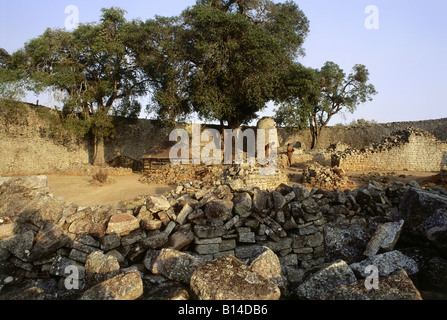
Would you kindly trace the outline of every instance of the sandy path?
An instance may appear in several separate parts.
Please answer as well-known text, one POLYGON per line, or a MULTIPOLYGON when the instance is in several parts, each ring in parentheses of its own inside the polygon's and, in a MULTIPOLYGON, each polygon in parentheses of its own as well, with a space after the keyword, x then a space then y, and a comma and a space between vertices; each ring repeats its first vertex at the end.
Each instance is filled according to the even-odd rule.
POLYGON ((174 188, 173 186, 144 184, 138 181, 141 175, 135 174, 127 176, 113 176, 114 183, 107 185, 99 186, 93 185, 91 176, 76 176, 54 175, 47 175, 48 183, 51 192, 56 197, 64 197, 67 203, 74 203, 81 206, 104 205, 115 203, 122 201, 132 200, 140 195, 146 195, 161 194, 174 188))

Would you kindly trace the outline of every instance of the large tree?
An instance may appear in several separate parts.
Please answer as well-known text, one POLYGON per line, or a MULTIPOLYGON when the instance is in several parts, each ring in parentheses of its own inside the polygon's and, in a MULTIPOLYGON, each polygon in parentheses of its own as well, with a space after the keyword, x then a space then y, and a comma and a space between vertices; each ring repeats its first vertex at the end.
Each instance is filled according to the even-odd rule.
POLYGON ((138 54, 138 62, 154 85, 153 100, 162 117, 174 119, 180 115, 196 112, 205 120, 217 120, 232 127, 236 127, 257 118, 257 112, 261 111, 274 96, 275 88, 278 84, 280 72, 288 67, 297 56, 303 52, 301 48, 308 31, 308 20, 294 2, 277 3, 267 0, 199 0, 195 5, 186 9, 179 17, 159 18, 139 23, 135 30, 146 30, 146 32, 134 32, 134 41, 138 54))
POLYGON ((320 70, 305 67, 297 63, 283 74, 282 86, 278 92, 276 101, 279 105, 276 111, 276 119, 279 124, 300 129, 309 128, 312 136, 311 149, 317 148, 319 138, 323 129, 327 125, 334 115, 344 111, 353 113, 357 108, 361 104, 372 100, 373 95, 377 94, 374 86, 369 83, 369 72, 365 66, 357 63, 353 68, 352 72, 348 75, 335 63, 328 60, 320 70))
POLYGON ((34 84, 34 90, 38 92, 50 88, 64 92, 63 114, 68 115, 75 115, 82 118, 83 130, 92 132, 95 140, 94 165, 104 165, 104 140, 113 130, 111 113, 126 116, 138 116, 141 106, 134 98, 144 94, 146 90, 146 82, 135 62, 131 51, 124 41, 128 23, 124 17, 125 11, 118 8, 102 9, 102 15, 99 23, 82 24, 72 32, 59 29, 48 29, 40 36, 29 41, 25 48, 12 55, 22 57, 23 62, 18 66, 24 68, 30 82, 34 84))

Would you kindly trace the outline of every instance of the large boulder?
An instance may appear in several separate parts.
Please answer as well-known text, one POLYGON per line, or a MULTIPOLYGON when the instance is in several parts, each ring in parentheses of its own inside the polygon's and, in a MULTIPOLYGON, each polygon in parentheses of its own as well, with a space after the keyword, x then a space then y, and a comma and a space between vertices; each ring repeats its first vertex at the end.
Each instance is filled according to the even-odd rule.
POLYGON ((391 222, 385 223, 379 226, 371 239, 368 243, 364 253, 365 256, 372 256, 376 254, 380 251, 386 252, 394 250, 394 248, 399 238, 404 222, 405 221, 401 220, 396 222, 391 222))
POLYGON ((391 274, 400 268, 402 268, 406 271, 408 275, 413 275, 419 271, 418 265, 415 260, 403 254, 399 251, 395 250, 395 251, 388 252, 381 254, 373 256, 360 262, 354 263, 349 266, 354 270, 359 277, 367 278, 369 275, 366 271, 368 266, 374 266, 378 268, 379 274, 381 276, 387 276, 391 274))
POLYGON ((80 300, 134 300, 140 297, 143 293, 143 284, 140 273, 137 271, 130 271, 130 272, 118 275, 106 281, 100 283, 94 286, 83 293, 80 300))
POLYGON ((364 252, 371 236, 361 225, 348 223, 334 223, 325 225, 323 229, 325 250, 325 258, 327 262, 334 261, 339 259, 345 261, 350 264, 364 259, 364 252))
POLYGON ((191 292, 197 299, 202 300, 279 300, 281 293, 279 288, 272 282, 266 279, 257 273, 250 270, 251 269, 233 256, 225 256, 208 263, 196 270, 192 276, 190 284, 191 292))
POLYGON ((361 279, 354 283, 337 287, 326 292, 323 296, 318 297, 323 300, 422 300, 421 294, 407 274, 403 269, 400 269, 393 274, 383 278, 380 278, 378 288, 366 289, 365 280, 361 279))
POLYGON ((428 243, 433 247, 439 249, 445 254, 447 254, 447 239, 446 235, 447 227, 447 197, 442 195, 429 192, 421 189, 409 188, 401 202, 401 210, 402 218, 405 222, 401 236, 402 242, 408 246, 424 246, 428 243))
POLYGON ((342 285, 348 285, 357 281, 357 279, 353 271, 345 261, 341 260, 337 260, 313 274, 297 287, 294 293, 296 294, 298 298, 305 299, 309 299, 313 300, 325 295, 327 291, 342 285))

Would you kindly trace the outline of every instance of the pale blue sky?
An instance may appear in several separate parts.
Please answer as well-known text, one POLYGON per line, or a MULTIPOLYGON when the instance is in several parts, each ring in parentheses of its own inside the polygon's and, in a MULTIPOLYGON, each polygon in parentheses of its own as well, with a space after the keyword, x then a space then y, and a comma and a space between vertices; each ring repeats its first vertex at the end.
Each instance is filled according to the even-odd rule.
MULTIPOLYGON (((447 117, 447 104, 443 93, 447 88, 447 6, 446 0, 295 0, 310 21, 310 33, 304 44, 306 55, 301 61, 304 65, 319 68, 328 60, 338 63, 348 74, 354 64, 365 64, 371 73, 371 81, 379 92, 372 101, 360 106, 355 113, 335 117, 331 124, 348 123, 352 120, 361 118, 383 122, 422 120, 447 117), (364 12, 367 5, 375 5, 379 11, 379 30, 370 30, 365 27, 365 20, 370 15, 364 12)), ((67 15, 64 8, 74 4, 79 10, 80 23, 97 21, 100 15, 100 9, 104 7, 118 6, 126 10, 128 21, 135 18, 148 19, 156 15, 167 16, 178 15, 186 7, 194 4, 196 0, 168 0, 164 1, 140 0, 117 1, 113 0, 38 0, 0 0, 0 46, 11 53, 23 46, 25 42, 43 33, 46 28, 63 28, 67 15)), ((272 107, 269 107, 262 115, 272 115, 272 107)), ((35 102, 35 97, 30 97, 30 102, 35 102)))

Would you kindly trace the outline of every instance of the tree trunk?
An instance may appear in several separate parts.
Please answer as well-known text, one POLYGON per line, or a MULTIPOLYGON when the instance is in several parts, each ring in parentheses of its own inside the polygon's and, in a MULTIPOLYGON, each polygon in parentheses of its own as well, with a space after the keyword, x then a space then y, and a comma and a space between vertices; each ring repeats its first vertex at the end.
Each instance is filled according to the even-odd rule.
POLYGON ((105 158, 104 141, 104 137, 100 136, 101 137, 96 136, 95 139, 95 153, 93 161, 93 165, 96 166, 104 166, 105 164, 105 158))
POLYGON ((312 129, 311 132, 312 142, 311 140, 311 145, 310 149, 313 150, 317 147, 318 143, 318 137, 319 139, 318 131, 316 129, 312 129))

